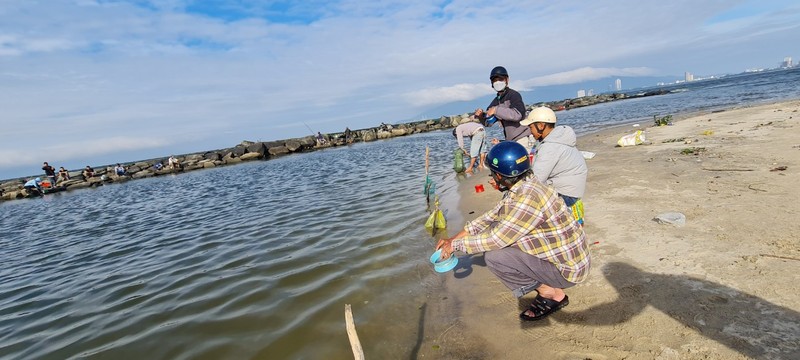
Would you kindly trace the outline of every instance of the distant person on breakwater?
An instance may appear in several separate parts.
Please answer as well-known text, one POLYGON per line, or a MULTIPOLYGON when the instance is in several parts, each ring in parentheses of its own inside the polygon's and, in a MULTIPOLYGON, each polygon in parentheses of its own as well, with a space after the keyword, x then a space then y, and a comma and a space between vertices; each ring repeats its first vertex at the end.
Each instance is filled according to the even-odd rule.
POLYGON ((118 163, 117 163, 114 169, 117 176, 124 176, 126 173, 125 167, 118 163))
POLYGON ((477 160, 477 165, 478 171, 482 170, 488 150, 488 146, 485 139, 485 129, 481 124, 474 122, 469 122, 457 126, 452 133, 455 138, 456 136, 459 147, 465 154, 470 156, 469 164, 465 171, 468 174, 472 174, 474 165, 477 160), (464 137, 469 137, 471 142, 469 151, 466 151, 464 147, 464 137))
POLYGON ((91 178, 94 177, 95 173, 92 167, 91 167, 87 165, 83 171, 82 172, 82 176, 83 176, 85 181, 87 181, 91 178))
POLYGON ((37 177, 37 178, 27 181, 23 186, 23 188, 27 191, 29 195, 36 195, 40 196, 44 194, 41 184, 41 179, 37 177))
POLYGON ((171 155, 168 160, 168 164, 171 170, 179 170, 181 169, 181 165, 178 159, 171 155))
POLYGON ((42 168, 49 179, 50 187, 55 187, 56 183, 56 175, 55 168, 49 165, 48 162, 44 162, 42 168))
POLYGON ((572 128, 564 125, 556 126, 557 119, 555 113, 549 107, 537 107, 520 123, 529 127, 533 135, 540 143, 536 151, 533 163, 533 173, 540 182, 553 186, 564 201, 580 224, 583 224, 583 204, 581 199, 584 195, 588 170, 587 165, 582 153, 576 148, 576 134, 572 128))
POLYGON ((346 144, 348 144, 352 143, 352 133, 348 126, 345 128, 344 135, 346 144))
POLYGON ((318 132, 317 135, 317 141, 318 145, 323 145, 327 142, 324 137, 321 133, 322 132, 318 132))
POLYGON ((70 180, 70 176, 68 171, 62 166, 59 169, 58 175, 60 184, 62 182, 64 182, 70 180))
MULTIPOLYGON (((487 123, 487 119, 493 117, 502 123, 505 140, 518 142, 530 151, 535 141, 531 136, 530 129, 526 126, 521 125, 520 122, 525 116, 526 112, 525 105, 521 96, 518 92, 508 87, 509 79, 509 75, 506 69, 500 65, 491 70, 490 75, 490 79, 493 89, 497 92, 496 96, 488 106, 486 112, 482 109, 477 109, 474 114, 484 125, 492 125, 487 123)), ((492 140, 492 144, 496 144, 500 141, 496 138, 492 140)))
POLYGON ((563 290, 585 281, 589 273, 591 261, 587 240, 583 228, 575 220, 569 210, 552 187, 531 179, 529 152, 517 142, 504 141, 493 147, 487 155, 487 164, 500 191, 506 193, 495 207, 476 219, 467 223, 461 231, 452 238, 443 239, 438 242, 436 248, 442 250, 441 257, 447 259, 457 250, 468 254, 483 253, 487 268, 519 298, 535 290, 537 295, 528 308, 518 316, 525 321, 540 320, 569 304, 569 299, 563 290))

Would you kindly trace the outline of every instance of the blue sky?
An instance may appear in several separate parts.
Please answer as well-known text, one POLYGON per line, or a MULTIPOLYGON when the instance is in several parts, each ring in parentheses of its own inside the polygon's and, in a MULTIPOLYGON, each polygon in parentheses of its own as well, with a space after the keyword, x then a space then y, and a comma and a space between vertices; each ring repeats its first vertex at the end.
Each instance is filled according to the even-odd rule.
MULTIPOLYGON (((748 68, 776 66, 786 55, 800 61, 800 5, 795 1, 504 1, 460 0, 444 1, 309 1, 61 0, 0 2, 0 179, 36 174, 42 162, 74 168, 235 146, 241 140, 271 140, 309 135, 307 125, 316 131, 333 132, 376 125, 444 115, 434 111, 454 102, 479 102, 492 94, 487 74, 496 64, 508 67, 513 87, 545 96, 547 87, 607 78, 653 76, 681 76, 686 70, 698 75, 740 72, 748 68)), ((553 99, 533 97, 527 103, 553 99)))

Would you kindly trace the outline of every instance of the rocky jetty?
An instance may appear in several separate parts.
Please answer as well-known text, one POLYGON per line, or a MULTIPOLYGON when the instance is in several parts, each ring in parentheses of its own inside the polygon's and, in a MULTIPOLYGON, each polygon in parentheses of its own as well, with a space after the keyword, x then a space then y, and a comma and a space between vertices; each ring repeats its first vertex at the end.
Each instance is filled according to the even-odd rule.
MULTIPOLYGON (((377 127, 334 133, 323 134, 322 140, 318 140, 315 136, 263 142, 244 141, 234 147, 176 156, 181 166, 172 168, 168 165, 168 158, 159 158, 124 164, 126 171, 125 175, 116 175, 113 164, 95 167, 94 176, 86 178, 82 175, 82 169, 68 172, 70 180, 59 180, 55 187, 44 188, 44 194, 60 191, 78 189, 125 181, 235 164, 246 161, 265 160, 293 153, 306 152, 358 142, 366 142, 450 128, 466 122, 476 121, 470 112, 459 115, 443 116, 439 118, 392 125, 382 124, 377 127)), ((544 103, 538 103, 527 106, 527 110, 540 106, 547 106, 557 111, 587 106, 605 102, 631 98, 667 94, 667 91, 656 90, 632 95, 622 93, 604 94, 544 103)), ((0 201, 18 199, 34 196, 23 188, 24 183, 31 178, 39 177, 46 180, 45 175, 39 174, 0 182, 0 201)))

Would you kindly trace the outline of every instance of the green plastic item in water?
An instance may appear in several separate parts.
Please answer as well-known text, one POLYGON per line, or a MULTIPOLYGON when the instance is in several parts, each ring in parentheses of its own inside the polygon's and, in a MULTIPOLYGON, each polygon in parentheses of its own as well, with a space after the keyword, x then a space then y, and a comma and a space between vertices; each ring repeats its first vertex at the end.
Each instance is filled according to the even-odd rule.
POLYGON ((464 160, 464 154, 461 148, 456 148, 453 153, 454 157, 454 163, 453 168, 456 173, 461 173, 465 171, 464 160))

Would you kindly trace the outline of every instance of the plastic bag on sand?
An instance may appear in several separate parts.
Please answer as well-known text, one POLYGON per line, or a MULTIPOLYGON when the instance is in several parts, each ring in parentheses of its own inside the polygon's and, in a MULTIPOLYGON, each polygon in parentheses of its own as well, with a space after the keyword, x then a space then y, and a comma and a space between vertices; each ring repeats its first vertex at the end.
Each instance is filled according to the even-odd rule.
POLYGON ((686 222, 686 218, 684 214, 677 212, 668 212, 657 215, 653 220, 661 224, 670 224, 678 226, 684 226, 686 222))
POLYGON ((644 131, 639 130, 634 133, 623 136, 618 140, 617 144, 621 147, 639 145, 646 141, 644 131))

